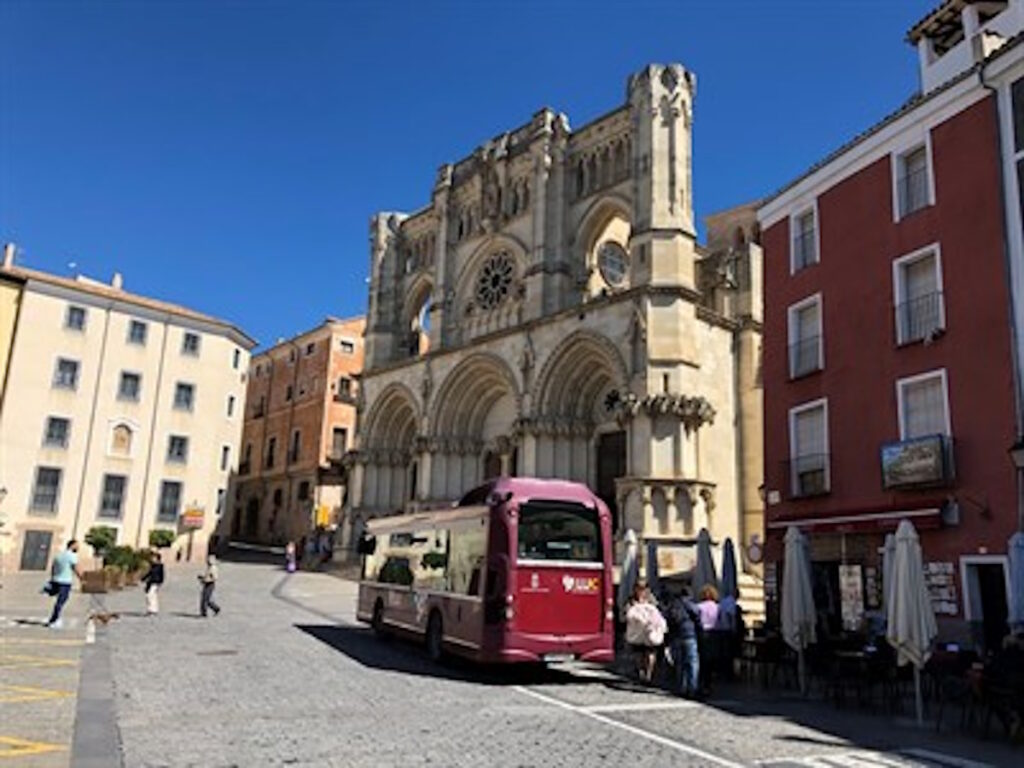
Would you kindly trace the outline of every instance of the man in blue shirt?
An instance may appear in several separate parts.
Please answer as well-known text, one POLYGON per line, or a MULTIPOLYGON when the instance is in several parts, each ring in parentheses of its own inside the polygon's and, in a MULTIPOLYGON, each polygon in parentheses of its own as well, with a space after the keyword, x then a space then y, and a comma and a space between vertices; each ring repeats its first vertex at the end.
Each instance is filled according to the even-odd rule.
POLYGON ((81 579, 81 574, 77 569, 78 559, 77 553, 78 543, 73 539, 68 542, 66 549, 55 556, 51 570, 51 581, 56 599, 50 619, 47 626, 53 629, 59 629, 63 626, 61 615, 64 606, 69 598, 74 575, 81 579))

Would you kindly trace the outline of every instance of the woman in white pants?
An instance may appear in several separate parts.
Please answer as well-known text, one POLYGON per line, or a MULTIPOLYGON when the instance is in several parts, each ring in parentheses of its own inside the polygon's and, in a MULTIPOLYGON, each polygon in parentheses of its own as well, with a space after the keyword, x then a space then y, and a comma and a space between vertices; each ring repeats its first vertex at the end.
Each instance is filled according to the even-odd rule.
POLYGON ((142 580, 144 586, 146 597, 146 611, 147 615, 156 615, 159 611, 159 606, 158 595, 160 587, 164 581, 164 569, 159 552, 154 552, 152 558, 150 568, 142 580))

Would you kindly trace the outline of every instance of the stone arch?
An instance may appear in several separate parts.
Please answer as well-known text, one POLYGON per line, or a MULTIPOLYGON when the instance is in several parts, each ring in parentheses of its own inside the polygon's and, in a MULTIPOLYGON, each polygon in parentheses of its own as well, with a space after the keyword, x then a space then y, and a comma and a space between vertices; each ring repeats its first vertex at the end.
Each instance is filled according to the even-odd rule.
POLYGON ((362 432, 361 449, 365 451, 382 450, 408 450, 417 432, 420 420, 418 403, 411 390, 402 383, 396 382, 388 385, 376 399, 366 418, 366 425, 362 432))
POLYGON ((600 197, 586 208, 575 231, 574 244, 576 262, 583 275, 592 275, 587 287, 587 293, 594 293, 605 287, 604 282, 597 273, 596 253, 599 242, 606 238, 615 240, 629 253, 629 234, 632 226, 631 207, 628 201, 619 195, 609 194, 600 197), (610 229, 616 226, 620 229, 628 229, 628 232, 611 233, 610 229))
POLYGON ((376 399, 367 417, 365 430, 361 434, 360 451, 363 464, 362 507, 381 513, 389 513, 402 508, 414 496, 416 489, 412 487, 409 467, 413 459, 413 447, 420 425, 419 407, 413 393, 403 384, 397 382, 388 385, 376 399))
POLYGON ((473 250, 459 270, 455 280, 455 315, 458 323, 456 332, 464 342, 515 325, 519 322, 525 286, 523 279, 527 263, 527 249, 519 239, 503 233, 496 233, 487 237, 473 250), (485 309, 477 306, 475 294, 479 272, 489 257, 501 251, 507 252, 512 263, 511 283, 508 294, 499 304, 485 309))
POLYGON ((429 323, 430 301, 433 290, 433 282, 428 276, 421 274, 412 283, 406 294, 405 301, 403 305, 401 329, 405 336, 402 340, 402 347, 408 356, 416 357, 425 353, 429 347, 429 323))
POLYGON ((511 396, 516 418, 521 410, 522 394, 516 377, 506 362, 496 355, 487 352, 474 354, 457 365, 447 376, 438 390, 431 432, 433 436, 461 439, 483 439, 484 422, 493 406, 504 396, 511 396))
POLYGON ((628 388, 629 376, 628 369, 617 348, 608 338, 591 331, 580 330, 573 333, 561 342, 550 354, 540 369, 531 399, 535 417, 589 418, 597 405, 596 398, 609 387, 617 387, 623 395, 628 388))

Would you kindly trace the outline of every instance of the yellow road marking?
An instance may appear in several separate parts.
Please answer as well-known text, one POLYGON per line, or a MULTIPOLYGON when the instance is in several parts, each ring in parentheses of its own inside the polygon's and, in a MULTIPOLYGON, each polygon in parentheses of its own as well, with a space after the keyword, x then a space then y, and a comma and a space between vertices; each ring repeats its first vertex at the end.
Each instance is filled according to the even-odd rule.
POLYGON ((19 686, 0 684, 0 703, 15 703, 28 702, 69 697, 74 694, 69 691, 47 689, 25 686, 19 686))
POLYGON ((37 742, 6 736, 0 736, 0 759, 36 755, 65 750, 65 746, 44 742, 37 742))
POLYGON ((85 641, 77 640, 37 639, 29 638, 0 638, 0 648, 7 645, 40 645, 63 646, 81 646, 85 641))
POLYGON ((35 667, 45 667, 76 666, 77 662, 73 660, 55 658, 51 657, 33 655, 15 654, 6 654, 0 657, 0 668, 5 669, 19 669, 35 667))

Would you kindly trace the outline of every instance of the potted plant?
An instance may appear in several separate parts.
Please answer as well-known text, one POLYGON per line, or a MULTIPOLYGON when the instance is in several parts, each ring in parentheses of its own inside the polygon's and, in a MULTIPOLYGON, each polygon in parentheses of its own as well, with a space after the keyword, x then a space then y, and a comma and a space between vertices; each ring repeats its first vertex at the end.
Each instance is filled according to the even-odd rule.
POLYGON ((111 575, 115 582, 112 586, 116 589, 122 589, 128 582, 128 575, 135 561, 133 548, 126 545, 117 545, 108 549, 104 556, 104 566, 111 569, 111 575))
POLYGON ((169 529, 162 528, 151 530, 149 534, 149 544, 151 548, 160 549, 165 549, 172 546, 176 538, 176 533, 169 529))
MULTIPOLYGON (((84 539, 85 543, 90 546, 96 559, 102 559, 115 544, 117 536, 117 530, 109 526, 94 526, 87 531, 84 539)), ((90 570, 85 570, 82 575, 82 591, 88 593, 104 593, 110 588, 110 575, 106 568, 94 568, 90 570)))

